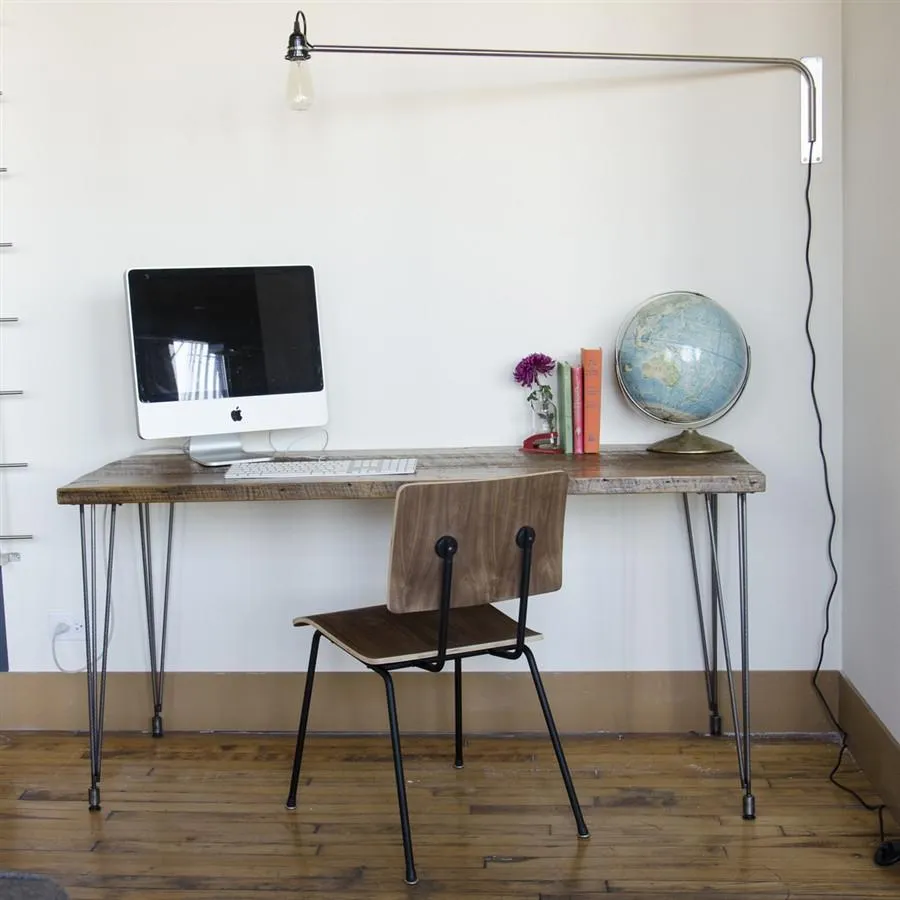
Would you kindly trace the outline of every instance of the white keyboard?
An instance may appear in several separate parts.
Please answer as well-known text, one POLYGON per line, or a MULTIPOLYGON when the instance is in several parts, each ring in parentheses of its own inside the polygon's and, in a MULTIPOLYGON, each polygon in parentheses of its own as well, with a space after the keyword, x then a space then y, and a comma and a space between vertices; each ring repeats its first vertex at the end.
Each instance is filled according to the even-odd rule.
POLYGON ((389 476, 411 474, 415 473, 417 462, 416 458, 385 459, 387 458, 373 459, 280 460, 265 462, 243 462, 232 464, 225 473, 225 479, 239 479, 272 478, 277 479, 370 476, 389 476))

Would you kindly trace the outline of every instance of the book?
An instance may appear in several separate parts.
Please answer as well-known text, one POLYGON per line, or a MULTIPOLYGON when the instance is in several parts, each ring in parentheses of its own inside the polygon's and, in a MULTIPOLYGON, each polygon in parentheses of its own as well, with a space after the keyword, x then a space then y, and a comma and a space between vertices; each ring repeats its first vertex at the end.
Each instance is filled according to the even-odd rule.
POLYGON ((584 453, 600 453, 600 448, 601 390, 602 384, 602 348, 582 348, 581 353, 583 372, 583 445, 584 453))
POLYGON ((573 453, 578 454, 584 454, 583 407, 583 365, 572 365, 572 407, 573 429, 573 453))
POLYGON ((571 454, 574 450, 572 408, 572 365, 567 362, 557 362, 557 393, 558 427, 560 446, 563 453, 571 454))

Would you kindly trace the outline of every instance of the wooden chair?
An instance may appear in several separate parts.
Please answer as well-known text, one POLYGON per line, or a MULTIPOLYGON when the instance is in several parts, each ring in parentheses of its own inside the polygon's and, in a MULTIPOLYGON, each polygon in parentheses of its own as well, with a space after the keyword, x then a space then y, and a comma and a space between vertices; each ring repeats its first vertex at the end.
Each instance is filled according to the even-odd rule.
POLYGON ((575 819, 579 837, 589 837, 536 662, 528 643, 542 636, 525 625, 529 597, 560 589, 562 581, 563 526, 567 495, 567 474, 557 470, 528 475, 472 481, 407 483, 400 488, 395 502, 387 604, 301 617, 293 625, 314 627, 287 806, 296 809, 296 798, 320 637, 324 636, 382 677, 385 686, 406 868, 406 883, 415 884, 416 880, 392 672, 409 666, 439 672, 449 659, 454 662, 456 767, 462 769, 462 659, 487 654, 513 660, 526 657, 575 819), (493 606, 494 602, 519 598, 518 619, 512 619, 493 606))

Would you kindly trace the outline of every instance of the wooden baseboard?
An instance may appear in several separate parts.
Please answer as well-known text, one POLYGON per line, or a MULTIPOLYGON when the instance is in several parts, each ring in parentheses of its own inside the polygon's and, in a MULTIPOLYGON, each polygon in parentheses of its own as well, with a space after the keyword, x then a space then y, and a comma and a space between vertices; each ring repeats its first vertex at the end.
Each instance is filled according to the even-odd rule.
POLYGON ((896 823, 900 824, 900 743, 895 739, 856 688, 845 676, 841 675, 839 682, 839 719, 848 736, 848 746, 853 756, 891 812, 896 823))
MULTIPOLYGON (((698 672, 546 672, 544 681, 558 727, 562 733, 705 733, 709 727, 703 674, 698 672)), ((292 732, 296 727, 305 676, 291 673, 174 673, 165 676, 164 728, 174 731, 292 732)), ((56 673, 7 673, 0 675, 0 730, 85 730, 87 721, 85 676, 56 673)), ((472 672, 464 675, 464 720, 467 733, 486 734, 543 732, 544 725, 529 673, 472 672)), ((387 731, 384 691, 381 679, 369 672, 324 672, 317 674, 309 724, 313 731, 366 733, 387 731)), ((832 730, 811 688, 808 671, 756 671, 752 676, 751 731, 759 733, 822 733, 832 730)), ((406 732, 445 733, 453 730, 453 679, 449 673, 408 672, 395 674, 400 726, 406 732)), ((152 704, 148 674, 115 672, 109 674, 105 718, 107 729, 116 731, 147 731, 152 704)), ((719 700, 724 730, 730 730, 731 715, 725 678, 720 679, 719 700)), ((837 672, 824 672, 819 683, 831 703, 837 704, 837 672)))

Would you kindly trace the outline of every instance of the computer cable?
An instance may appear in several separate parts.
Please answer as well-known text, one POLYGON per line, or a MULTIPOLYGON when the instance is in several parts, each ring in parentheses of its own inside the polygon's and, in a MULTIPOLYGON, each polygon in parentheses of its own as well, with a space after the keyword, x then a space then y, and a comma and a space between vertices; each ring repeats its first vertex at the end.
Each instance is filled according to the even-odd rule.
MULTIPOLYGON (((273 453, 288 453, 301 440, 309 436, 307 433, 302 434, 291 440, 285 448, 276 448, 272 439, 272 433, 270 430, 267 434, 267 439, 270 448, 273 453)), ((321 447, 316 448, 306 451, 312 453, 320 453, 324 452, 328 445, 329 439, 329 434, 327 429, 323 427, 319 427, 315 429, 307 429, 307 431, 320 431, 324 436, 324 440, 321 447)))

